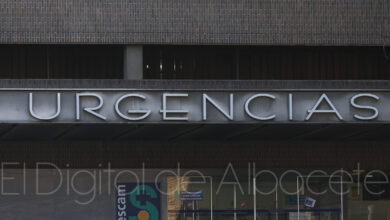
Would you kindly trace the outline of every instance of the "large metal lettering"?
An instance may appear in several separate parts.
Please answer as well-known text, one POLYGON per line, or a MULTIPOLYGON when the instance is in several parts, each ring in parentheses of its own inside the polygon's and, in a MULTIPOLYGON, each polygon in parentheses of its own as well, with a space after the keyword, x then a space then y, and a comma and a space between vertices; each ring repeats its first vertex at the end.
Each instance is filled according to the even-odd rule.
POLYGON ((312 115, 316 113, 329 114, 334 114, 341 120, 343 120, 343 118, 339 112, 333 104, 325 93, 321 95, 321 96, 317 101, 313 108, 308 110, 308 114, 309 113, 305 119, 307 121, 311 119, 312 115), (318 108, 324 100, 325 100, 328 105, 331 109, 318 109, 318 108))
POLYGON ((55 114, 51 116, 40 116, 34 112, 33 107, 33 93, 29 93, 29 111, 30 115, 37 119, 42 120, 52 120, 56 118, 60 115, 61 111, 61 94, 59 93, 57 93, 57 105, 55 114))
POLYGON ((84 92, 80 89, 47 90, 41 89, 20 89, 0 90, 0 123, 31 123, 41 121, 49 121, 53 123, 184 123, 260 123, 264 121, 272 122, 339 123, 359 122, 376 123, 390 122, 390 96, 390 91, 379 91, 375 92, 369 91, 360 92, 348 91, 299 91, 295 92, 289 91, 273 91, 267 92, 245 91, 196 91, 176 92, 131 90, 131 92, 118 90, 102 90, 96 89, 84 92))
POLYGON ((163 116, 163 120, 172 121, 188 121, 188 117, 187 116, 179 117, 171 117, 167 115, 169 114, 186 114, 189 112, 185 110, 168 110, 167 107, 167 98, 170 97, 177 97, 175 98, 184 97, 188 97, 188 95, 187 93, 175 94, 170 94, 164 93, 162 97, 163 97, 162 105, 162 109, 160 110, 160 114, 161 112, 163 116))
POLYGON ((221 112, 224 116, 230 120, 233 120, 234 118, 233 103, 234 99, 233 94, 230 94, 229 99, 230 97, 229 108, 229 112, 226 111, 212 99, 206 94, 203 94, 203 114, 203 120, 207 120, 207 102, 211 103, 217 110, 221 112))
POLYGON ((76 96, 76 120, 80 120, 80 97, 96 97, 99 101, 99 102, 98 106, 92 107, 87 107, 83 108, 83 110, 103 120, 106 120, 106 117, 94 111, 101 109, 104 103, 103 99, 100 95, 92 93, 77 93, 76 96))
POLYGON ((245 103, 245 110, 246 114, 248 114, 251 118, 262 121, 269 120, 271 120, 275 118, 277 116, 274 114, 267 116, 257 116, 251 113, 250 109, 249 108, 250 103, 254 100, 254 99, 263 97, 268 98, 274 100, 276 99, 275 96, 268 94, 258 94, 251 96, 245 103))
POLYGON ((146 97, 142 95, 138 94, 126 94, 128 95, 121 96, 115 103, 115 112, 122 118, 131 121, 137 121, 142 120, 148 117, 151 113, 151 111, 149 110, 128 110, 127 113, 130 114, 142 114, 142 116, 136 117, 131 117, 124 114, 120 111, 119 106, 124 99, 133 97, 138 98, 144 100, 146 100, 146 97))
POLYGON ((356 95, 351 98, 351 102, 350 102, 352 106, 358 109, 364 109, 371 110, 375 113, 373 115, 369 116, 363 116, 356 114, 353 115, 354 117, 360 120, 372 120, 378 117, 379 113, 378 109, 372 106, 365 106, 357 104, 356 103, 356 99, 358 99, 364 97, 368 97, 372 98, 376 100, 379 100, 379 97, 375 95, 371 94, 359 94, 357 95, 356 95))

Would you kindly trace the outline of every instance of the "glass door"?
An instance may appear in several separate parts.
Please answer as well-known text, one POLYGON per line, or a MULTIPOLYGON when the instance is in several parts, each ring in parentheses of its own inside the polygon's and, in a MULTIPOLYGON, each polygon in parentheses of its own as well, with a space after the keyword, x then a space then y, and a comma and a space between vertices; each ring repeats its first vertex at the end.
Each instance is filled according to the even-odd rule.
POLYGON ((253 178, 253 211, 254 219, 259 220, 278 220, 278 211, 277 213, 278 205, 278 182, 274 180, 271 176, 265 176, 260 180, 256 180, 256 178, 253 178))
POLYGON ((295 213, 289 213, 290 219, 305 220, 320 220, 324 219, 329 220, 343 220, 343 201, 344 197, 343 194, 345 190, 342 177, 340 176, 311 176, 309 177, 297 177, 296 185, 298 194, 297 193, 295 201, 297 201, 296 208, 297 209, 295 213), (299 183, 303 180, 303 184, 299 183))
POLYGON ((252 220, 254 219, 253 206, 254 199, 253 192, 253 188, 251 183, 250 183, 245 182, 241 183, 242 190, 245 192, 243 194, 241 190, 236 184, 235 187, 235 192, 236 198, 235 196, 235 201, 236 207, 235 205, 236 220, 252 220))
POLYGON ((253 220, 253 195, 252 191, 246 191, 250 186, 246 183, 241 183, 241 187, 237 185, 225 185, 216 193, 215 198, 215 204, 213 212, 213 219, 218 220, 253 220))
POLYGON ((170 192, 168 196, 168 220, 212 220, 213 211, 212 208, 213 203, 212 201, 213 197, 212 178, 210 177, 204 177, 204 179, 199 177, 185 177, 181 178, 173 177, 168 177, 167 182, 168 192, 170 192))
POLYGON ((342 181, 341 177, 333 176, 331 180, 329 176, 311 176, 309 177, 285 176, 282 182, 272 178, 263 178, 260 180, 253 179, 253 185, 255 193, 253 200, 254 208, 253 212, 256 220, 343 220, 343 203, 344 197, 341 192, 345 191, 345 186, 342 181), (330 181, 334 182, 331 188, 330 181))
POLYGON ((236 205, 236 197, 235 193, 236 189, 235 185, 225 185, 219 188, 218 187, 216 183, 215 185, 215 200, 213 210, 213 219, 216 220, 235 220, 236 218, 236 211, 235 213, 236 205))

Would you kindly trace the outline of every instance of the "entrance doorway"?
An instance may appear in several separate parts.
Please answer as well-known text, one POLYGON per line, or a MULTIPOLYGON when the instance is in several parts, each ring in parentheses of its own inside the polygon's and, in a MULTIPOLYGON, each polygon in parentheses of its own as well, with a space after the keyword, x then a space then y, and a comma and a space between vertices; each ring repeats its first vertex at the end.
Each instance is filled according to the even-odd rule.
POLYGON ((294 215, 294 219, 303 220, 319 220, 323 219, 328 220, 344 220, 344 214, 343 210, 345 186, 343 182, 343 178, 340 176, 305 176, 303 177, 297 177, 296 184, 297 188, 297 192, 300 192, 296 195, 297 207, 297 211, 294 215), (303 181, 303 184, 299 183, 303 181))
POLYGON ((329 186, 330 176, 311 176, 310 179, 307 177, 296 177, 286 178, 281 181, 265 180, 261 181, 254 179, 253 180, 254 191, 257 191, 254 195, 254 207, 256 207, 254 211, 254 219, 259 220, 343 220, 343 206, 344 200, 343 195, 339 194, 344 189, 345 185, 343 185, 342 178, 338 177, 333 177, 332 181, 337 182, 333 188, 329 186))
POLYGON ((168 177, 167 184, 168 192, 170 192, 168 196, 168 220, 213 220, 213 184, 212 177, 207 176, 203 178, 197 177, 184 177, 180 178, 174 177, 168 177))
MULTIPOLYGON (((269 180, 258 180, 254 179, 250 182, 243 182, 239 184, 225 184, 220 187, 218 179, 209 176, 204 179, 207 181, 200 180, 199 177, 185 177, 184 184, 170 196, 168 196, 168 219, 171 220, 344 220, 343 215, 343 203, 345 198, 339 194, 333 189, 344 190, 341 177, 333 177, 333 181, 339 182, 332 188, 329 186, 330 176, 322 176, 300 177, 285 178, 282 183, 269 180)), ((176 177, 172 177, 173 179, 168 178, 168 190, 173 187, 177 187, 178 182, 176 177)))
POLYGON ((242 183, 239 185, 225 185, 218 190, 220 191, 216 191, 215 200, 215 204, 213 212, 213 220, 253 220, 253 197, 253 192, 251 188, 249 192, 248 190, 249 186, 248 183, 242 183))

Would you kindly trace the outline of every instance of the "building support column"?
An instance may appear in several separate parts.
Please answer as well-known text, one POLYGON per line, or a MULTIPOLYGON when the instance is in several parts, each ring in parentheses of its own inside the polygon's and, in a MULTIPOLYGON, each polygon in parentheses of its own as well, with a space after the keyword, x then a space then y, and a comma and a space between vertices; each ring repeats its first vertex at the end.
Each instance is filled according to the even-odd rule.
POLYGON ((129 80, 142 80, 143 78, 143 46, 141 45, 126 45, 124 49, 124 79, 129 80))

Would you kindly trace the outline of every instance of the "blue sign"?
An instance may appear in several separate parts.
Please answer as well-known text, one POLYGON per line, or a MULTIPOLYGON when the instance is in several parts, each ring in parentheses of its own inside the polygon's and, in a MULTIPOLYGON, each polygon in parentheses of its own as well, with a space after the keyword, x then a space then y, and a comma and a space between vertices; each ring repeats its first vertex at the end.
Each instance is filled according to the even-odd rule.
POLYGON ((203 200, 203 191, 201 190, 197 190, 199 191, 181 191, 180 194, 180 200, 185 201, 196 201, 203 200))
POLYGON ((312 208, 315 206, 316 200, 312 198, 307 196, 305 201, 304 204, 306 206, 312 208))
POLYGON ((145 183, 141 184, 133 183, 117 183, 116 202, 116 220, 161 220, 161 196, 157 188, 154 183, 145 183))

